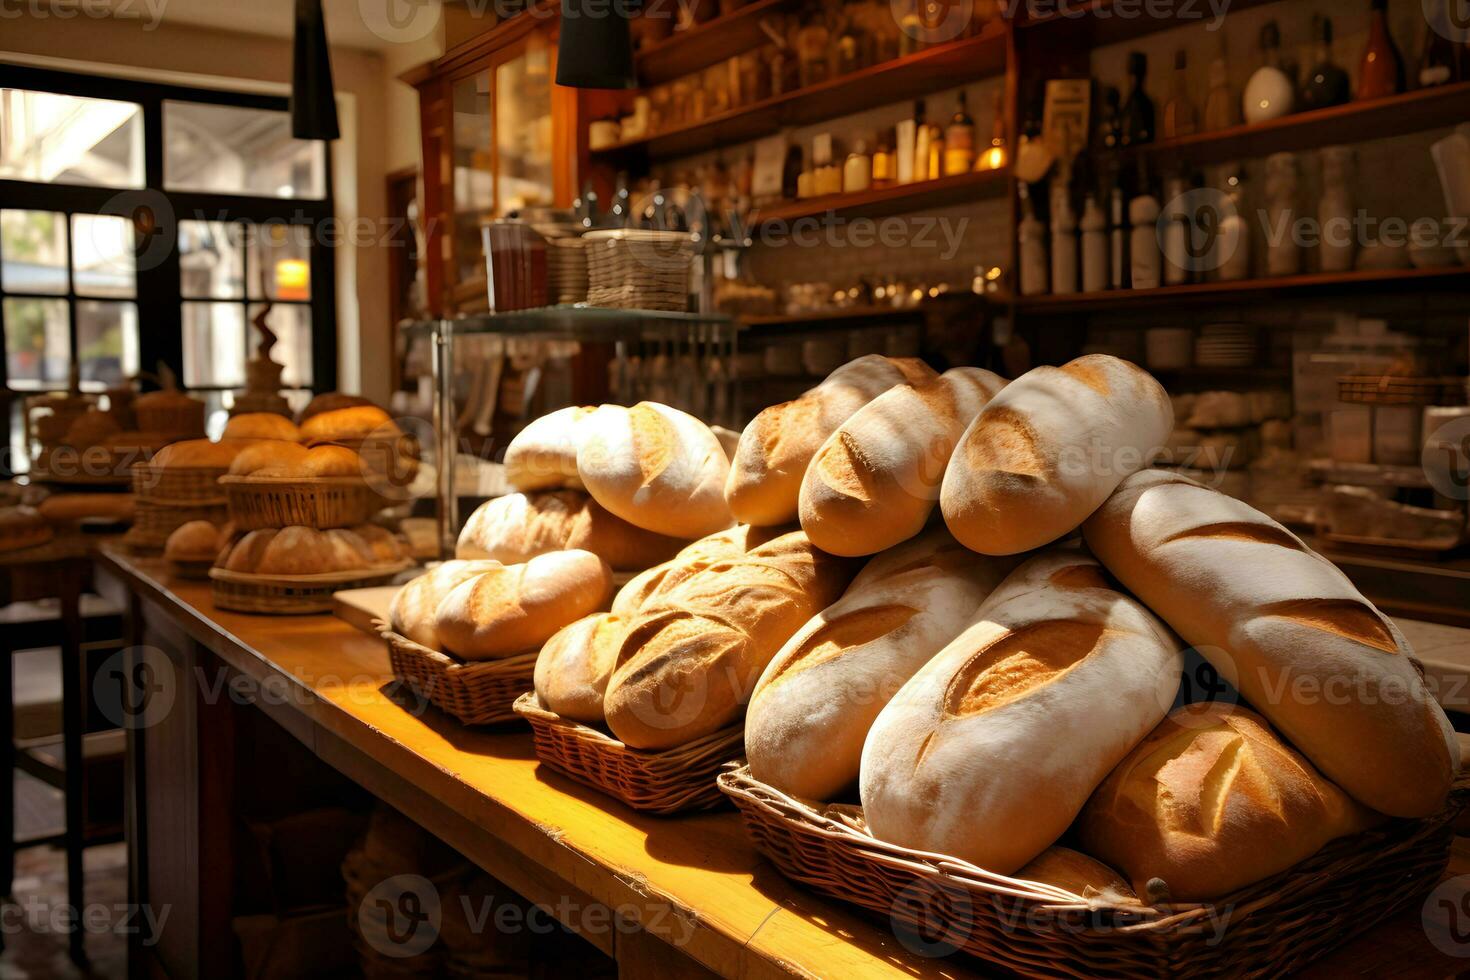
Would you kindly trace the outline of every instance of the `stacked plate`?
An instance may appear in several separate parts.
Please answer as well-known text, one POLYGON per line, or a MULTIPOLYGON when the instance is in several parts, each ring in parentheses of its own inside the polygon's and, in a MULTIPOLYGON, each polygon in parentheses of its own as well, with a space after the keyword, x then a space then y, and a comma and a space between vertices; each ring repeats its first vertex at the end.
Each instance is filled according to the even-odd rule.
POLYGON ((588 265, 585 240, 580 237, 547 239, 548 287, 552 303, 567 304, 586 302, 588 297, 588 265))
POLYGON ((690 234, 637 229, 619 229, 589 232, 585 237, 588 278, 587 301, 595 306, 656 310, 681 311, 687 308, 693 257, 693 238, 690 234))
POLYGON ((1230 323, 1209 325, 1202 328, 1195 344, 1195 362, 1198 367, 1212 368, 1245 367, 1254 364, 1257 353, 1257 343, 1254 330, 1245 324, 1230 323))

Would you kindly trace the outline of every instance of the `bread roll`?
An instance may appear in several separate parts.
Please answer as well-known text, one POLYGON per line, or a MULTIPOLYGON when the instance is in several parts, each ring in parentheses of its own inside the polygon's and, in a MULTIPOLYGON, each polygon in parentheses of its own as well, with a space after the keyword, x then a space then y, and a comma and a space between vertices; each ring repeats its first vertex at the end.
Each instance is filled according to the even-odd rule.
POLYGON ((313 445, 337 442, 346 443, 355 443, 374 437, 398 436, 402 432, 386 411, 374 405, 362 405, 326 411, 304 420, 300 428, 300 436, 303 441, 313 445))
POLYGON ((300 441, 301 436, 300 431, 291 420, 277 414, 265 412, 253 412, 233 416, 226 424, 222 434, 222 439, 227 440, 249 439, 253 440, 270 439, 292 442, 300 441))
POLYGON ((766 408, 752 420, 742 433, 724 491, 732 516, 741 523, 766 526, 787 524, 797 520, 801 483, 811 459, 830 435, 864 405, 895 385, 933 380, 935 372, 917 359, 891 359, 875 354, 861 357, 837 369, 820 384, 795 400, 766 408))
POLYGON ((763 672, 751 698, 746 720, 745 743, 752 776, 789 794, 813 800, 831 800, 856 783, 864 739, 876 716, 909 678, 971 623, 979 606, 1016 564, 1014 560, 981 556, 958 544, 941 526, 890 551, 879 574, 860 577, 837 602, 820 612, 787 641, 763 672))
POLYGON ((604 405, 581 423, 583 431, 577 445, 577 467, 582 483, 601 506, 630 523, 656 533, 686 539, 698 538, 731 526, 731 518, 723 493, 729 465, 723 449, 707 425, 690 415, 658 403, 642 402, 630 408, 604 405))
POLYGON ((684 540, 660 535, 635 526, 608 512, 583 492, 566 490, 530 494, 514 493, 485 502, 470 517, 460 535, 455 554, 461 558, 491 558, 507 564, 521 563, 540 554, 562 550, 584 550, 599 555, 615 570, 644 570, 668 560, 689 543, 684 540))
POLYGON ((1093 794, 1078 822, 1080 842, 1090 853, 1126 871, 1138 893, 1143 895, 1151 878, 1163 879, 1172 902, 1210 901, 1297 864, 1335 838, 1363 830, 1377 819, 1315 770, 1307 759, 1282 742, 1259 715, 1240 707, 1216 703, 1191 705, 1174 712, 1138 745, 1093 794))
POLYGON ((181 441, 165 446, 152 457, 151 464, 155 469, 196 468, 228 469, 243 452, 251 448, 252 443, 244 441, 214 442, 205 439, 181 441))
POLYGON ((739 719, 751 690, 770 659, 807 620, 837 599, 856 571, 854 563, 819 552, 801 532, 790 532, 736 556, 718 560, 688 574, 650 599, 630 624, 606 698, 607 723, 615 735, 634 748, 659 749, 680 745, 717 731, 739 719))
POLYGON ((861 760, 860 795, 869 826, 876 837, 911 848, 952 855, 1000 874, 1012 874, 1061 837, 1106 774, 1165 716, 1177 692, 1183 664, 1179 641, 1142 606, 1110 587, 1099 564, 1078 548, 1055 548, 1030 559, 1003 582, 979 610, 974 624, 916 673, 881 712, 868 734, 861 760))
POLYGON ((318 415, 345 408, 375 405, 371 400, 360 396, 347 394, 340 392, 329 392, 316 395, 302 412, 299 420, 303 424, 308 420, 318 415))
POLYGON ((229 464, 229 476, 255 475, 264 470, 274 470, 288 471, 292 468, 300 466, 310 450, 300 444, 278 441, 264 441, 251 444, 240 450, 229 464))
POLYGON ((36 510, 49 524, 65 524, 95 518, 127 523, 133 519, 136 507, 134 495, 130 493, 59 493, 51 496, 37 504, 36 510))
POLYGON ((534 672, 534 688, 541 703, 550 710, 565 718, 590 724, 602 724, 605 719, 603 704, 605 693, 627 625, 627 620, 610 613, 597 613, 566 626, 547 641, 539 653, 534 672))
POLYGON ((1150 375, 1130 363, 1107 355, 1087 355, 1060 368, 1038 367, 1010 384, 986 406, 963 436, 944 477, 940 506, 949 529, 968 547, 986 554, 1015 554, 1041 547, 1070 533, 1105 500, 1125 477, 1146 466, 1158 455, 1173 429, 1172 407, 1166 392, 1150 375))
POLYGON ((1083 853, 1060 846, 1052 846, 1015 873, 1014 878, 1051 885, 1093 902, 1112 905, 1141 904, 1136 894, 1125 879, 1110 867, 1083 853))
POLYGON ((384 527, 372 524, 361 524, 349 529, 367 545, 374 564, 391 564, 400 562, 407 557, 407 550, 402 540, 384 527))
POLYGON ((220 529, 209 521, 198 520, 185 523, 174 530, 167 539, 162 556, 167 560, 196 562, 216 560, 222 546, 220 529))
POLYGON ((957 441, 985 405, 1006 385, 1003 378, 979 368, 957 368, 923 384, 894 386, 859 410, 825 441, 807 470, 801 486, 799 505, 801 526, 815 545, 833 554, 859 556, 879 553, 921 532, 937 504, 943 477, 957 441))
MULTIPOLYGON (((459 585, 488 572, 502 567, 499 562, 452 560, 441 563, 408 583, 397 592, 390 606, 390 625, 393 631, 420 645, 436 651, 443 651, 443 645, 438 634, 436 614, 439 605, 450 592, 459 585)), ((256 531, 251 534, 260 534, 268 532, 256 531)))
POLYGON ((562 409, 531 422, 514 437, 507 448, 504 459, 504 476, 509 485, 517 490, 524 491, 559 488, 583 488, 577 468, 577 446, 580 423, 594 412, 596 408, 575 406, 562 409))
POLYGON ((583 551, 565 551, 538 556, 523 564, 497 567, 455 587, 441 602, 436 612, 437 633, 445 648, 468 661, 500 659, 538 649, 563 627, 602 608, 612 592, 611 570, 599 557, 583 551))
POLYGON ((1459 765, 1459 747, 1448 719, 1422 683, 1409 646, 1395 626, 1333 565, 1276 522, 1242 502, 1173 474, 1154 470, 1132 476, 1083 528, 1089 546, 1123 584, 1168 622, 1330 779, 1368 807, 1401 818, 1428 816, 1442 806, 1459 765))
POLYGON ((223 560, 223 567, 229 571, 248 574, 255 573, 265 552, 279 532, 278 529, 259 529, 248 533, 235 543, 223 560))

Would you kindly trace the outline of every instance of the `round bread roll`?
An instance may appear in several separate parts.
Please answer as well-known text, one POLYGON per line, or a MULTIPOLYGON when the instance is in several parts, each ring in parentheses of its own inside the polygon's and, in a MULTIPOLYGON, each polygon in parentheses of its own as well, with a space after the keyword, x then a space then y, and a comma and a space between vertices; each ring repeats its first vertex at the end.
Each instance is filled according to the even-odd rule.
POLYGON ((582 483, 577 467, 577 447, 581 423, 594 412, 596 408, 573 406, 549 414, 530 423, 511 440, 504 457, 504 475, 509 486, 524 492, 544 489, 567 488, 582 489, 582 483))
POLYGON ((515 565, 543 553, 564 550, 585 550, 601 556, 614 570, 644 570, 668 560, 689 542, 661 535, 635 526, 610 513, 583 492, 567 490, 529 494, 514 493, 485 502, 470 517, 460 535, 455 554, 461 558, 489 558, 515 565))
POLYGON ((1172 406, 1164 389, 1150 375, 1130 363, 1107 355, 1088 355, 1059 368, 1038 367, 1007 386, 983 410, 962 437, 943 480, 940 506, 949 528, 964 545, 985 554, 1018 554, 1057 541, 1076 529, 1131 473, 1144 468, 1161 452, 1173 429, 1172 406))
POLYGON ((223 567, 227 570, 240 573, 252 574, 256 572, 265 552, 279 532, 277 529, 259 529, 247 533, 230 549, 223 562, 223 567))
POLYGON ((927 382, 894 386, 857 411, 825 441, 806 471, 800 490, 799 511, 802 527, 815 545, 835 555, 861 556, 879 553, 921 533, 938 503, 942 479, 959 438, 982 409, 1007 384, 1000 376, 979 368, 957 368, 927 382))
POLYGON ((468 661, 500 659, 538 649, 563 627, 602 608, 612 593, 611 569, 597 556, 585 551, 565 551, 538 556, 523 564, 497 567, 457 586, 443 600, 436 611, 437 632, 446 649, 468 661))
POLYGON ((692 540, 731 526, 731 517, 723 495, 729 464, 720 443, 704 423, 687 414, 657 403, 643 402, 632 407, 604 406, 580 423, 583 431, 578 441, 577 466, 582 483, 601 506, 626 521, 657 534, 692 540))
POLYGON ((186 468, 227 469, 252 444, 239 441, 217 443, 204 439, 180 441, 166 446, 154 455, 151 461, 153 467, 159 469, 186 468))
POLYGON ((547 641, 539 653, 534 672, 534 688, 541 703, 549 710, 565 718, 590 724, 602 724, 605 719, 603 704, 605 693, 627 625, 627 620, 612 613, 597 613, 566 626, 547 641))
POLYGON ((247 445, 238 451, 229 467, 229 476, 252 476, 268 470, 285 472, 301 465, 309 451, 306 447, 293 443, 278 441, 263 441, 247 445))
POLYGON ((1049 885, 1060 888, 1087 901, 1111 905, 1140 904, 1137 895, 1124 878, 1111 868, 1099 861, 1080 852, 1060 846, 1052 846, 1015 873, 1014 878, 1049 885))
POLYGON ((244 413, 230 418, 226 424, 222 434, 222 439, 280 440, 290 442, 299 442, 301 437, 299 429, 291 420, 273 413, 244 413))
POLYGON ((312 445, 337 442, 354 443, 373 437, 396 436, 402 433, 388 413, 374 405, 362 405, 322 412, 304 421, 300 428, 300 439, 312 445))
POLYGON ((341 445, 315 445, 302 459, 293 475, 298 475, 309 478, 332 478, 363 477, 364 473, 361 456, 354 450, 341 445))
POLYGON ((503 567, 498 562, 451 560, 435 566, 424 574, 410 581, 396 593, 390 606, 389 617, 391 630, 430 650, 443 651, 443 645, 438 634, 436 614, 439 605, 452 590, 461 584, 486 573, 503 567))
POLYGON ((864 739, 876 716, 909 678, 971 623, 979 606, 1014 567, 1016 560, 981 556, 963 547, 941 526, 888 552, 880 570, 872 576, 863 573, 837 602, 823 610, 787 641, 763 672, 751 698, 745 724, 745 745, 752 776, 788 794, 812 800, 832 800, 857 782, 864 739))
POLYGON ((195 562, 216 560, 222 545, 219 528, 209 521, 197 520, 188 522, 175 529, 169 536, 166 542, 163 555, 167 560, 195 562))
POLYGON ((860 797, 873 836, 910 848, 954 856, 1007 876, 1051 846, 1066 830, 1108 772, 1166 715, 1179 688, 1183 663, 1179 640, 1144 608, 1110 586, 1097 562, 1077 548, 1055 548, 1028 560, 1001 584, 978 611, 974 624, 919 670, 880 713, 868 734, 861 758, 860 797))
POLYGON ((1460 763, 1459 745, 1450 722, 1421 679, 1409 645, 1395 625, 1358 591, 1346 575, 1275 521, 1241 501, 1174 474, 1153 470, 1130 477, 1083 528, 1087 544, 1123 584, 1170 624, 1329 778, 1366 806, 1392 816, 1421 817, 1436 813, 1443 805, 1460 763))
POLYGON ((355 407, 373 407, 374 403, 369 399, 360 396, 347 394, 340 392, 329 392, 316 395, 302 412, 300 418, 302 424, 314 417, 332 411, 355 407))
POLYGON ((1167 885, 1169 900, 1180 902, 1210 901, 1300 863, 1332 839, 1362 831, 1378 819, 1321 776, 1305 758, 1281 741, 1260 716, 1236 705, 1192 704, 1173 713, 1129 753, 1094 793, 1078 822, 1080 841, 1089 852, 1127 872, 1139 894, 1145 894, 1150 879, 1159 878, 1167 885))
POLYGON ((744 429, 732 460, 724 493, 732 516, 741 523, 766 526, 787 524, 797 520, 800 486, 812 457, 839 426, 870 401, 897 384, 919 384, 934 379, 936 373, 918 360, 888 358, 874 354, 859 358, 833 371, 824 381, 795 400, 763 409, 744 429))
POLYGON ((281 529, 264 549, 254 570, 257 575, 309 575, 330 573, 339 570, 339 562, 345 557, 335 550, 329 538, 322 531, 302 526, 292 526, 281 529))
POLYGON ((349 529, 360 538, 368 548, 373 564, 393 564, 401 561, 407 556, 404 544, 398 537, 385 528, 372 524, 361 524, 349 529))

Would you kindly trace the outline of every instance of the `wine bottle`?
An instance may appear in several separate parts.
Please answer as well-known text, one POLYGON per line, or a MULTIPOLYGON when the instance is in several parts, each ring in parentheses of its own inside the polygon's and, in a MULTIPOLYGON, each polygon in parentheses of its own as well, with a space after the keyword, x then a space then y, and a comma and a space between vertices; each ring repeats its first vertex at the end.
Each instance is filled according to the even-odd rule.
POLYGON ((944 176, 951 176, 969 172, 974 162, 975 146, 975 124, 968 112, 966 92, 962 89, 958 95, 958 105, 945 133, 944 176))
POLYGON ((1134 51, 1129 58, 1129 68, 1130 86, 1128 95, 1122 107, 1122 132, 1121 145, 1125 147, 1135 146, 1153 142, 1155 137, 1155 107, 1145 90, 1148 63, 1146 54, 1134 51))
POLYGON ((1403 92, 1405 86, 1403 61, 1391 35, 1387 18, 1387 0, 1370 0, 1370 17, 1369 38, 1362 57, 1356 99, 1361 101, 1382 98, 1403 92))
POLYGON ((1416 79, 1420 88, 1426 88, 1450 84, 1460 80, 1459 53, 1449 34, 1449 21, 1446 13, 1445 0, 1435 0, 1426 10, 1425 38, 1416 79))
POLYGON ((1198 113, 1188 94, 1187 53, 1182 49, 1176 52, 1174 88, 1171 97, 1165 106, 1163 114, 1163 137, 1169 139, 1190 135, 1198 131, 1198 113))
POLYGON ((1234 96, 1229 84, 1228 64, 1223 54, 1212 62, 1210 72, 1210 87, 1205 106, 1203 124, 1206 131, 1217 131, 1237 126, 1240 121, 1240 100, 1234 96))
POLYGON ((1316 42, 1314 65, 1307 75, 1301 90, 1301 101, 1304 110, 1313 110, 1344 104, 1351 98, 1350 80, 1346 72, 1334 62, 1332 53, 1333 31, 1332 20, 1321 15, 1314 15, 1314 35, 1316 42))

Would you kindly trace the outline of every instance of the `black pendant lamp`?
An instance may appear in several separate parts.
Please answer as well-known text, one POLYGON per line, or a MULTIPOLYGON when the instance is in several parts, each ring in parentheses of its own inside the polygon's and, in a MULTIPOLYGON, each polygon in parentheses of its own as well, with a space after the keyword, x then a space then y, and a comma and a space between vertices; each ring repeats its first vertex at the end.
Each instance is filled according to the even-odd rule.
POLYGON ((627 5, 606 0, 562 0, 562 15, 558 45, 557 84, 568 87, 602 89, 629 89, 637 86, 627 5))
POLYGON ((293 70, 290 103, 293 136, 299 139, 336 140, 340 135, 336 109, 329 51, 321 0, 295 0, 295 19, 293 49, 293 70))

